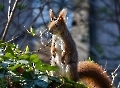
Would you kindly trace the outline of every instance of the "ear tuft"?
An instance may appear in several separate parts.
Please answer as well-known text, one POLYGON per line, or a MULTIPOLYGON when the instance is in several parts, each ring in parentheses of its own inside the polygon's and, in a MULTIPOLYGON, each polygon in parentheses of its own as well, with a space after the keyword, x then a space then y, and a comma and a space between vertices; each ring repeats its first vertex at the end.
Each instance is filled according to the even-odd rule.
POLYGON ((66 18, 67 12, 67 9, 65 7, 64 9, 60 11, 59 16, 59 18, 63 18, 65 22, 66 18))
POLYGON ((52 9, 49 10, 50 20, 52 21, 54 19, 54 15, 52 9))

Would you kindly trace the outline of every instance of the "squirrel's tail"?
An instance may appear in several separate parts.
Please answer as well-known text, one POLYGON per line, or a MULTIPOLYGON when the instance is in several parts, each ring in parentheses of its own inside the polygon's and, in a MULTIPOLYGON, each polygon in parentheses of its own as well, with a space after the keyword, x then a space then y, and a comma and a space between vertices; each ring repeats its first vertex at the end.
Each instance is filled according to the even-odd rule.
POLYGON ((82 61, 84 62, 80 62, 78 65, 78 70, 80 79, 89 87, 92 88, 113 88, 112 82, 111 82, 110 78, 109 78, 104 70, 102 70, 101 66, 98 65, 98 64, 88 61, 82 61))

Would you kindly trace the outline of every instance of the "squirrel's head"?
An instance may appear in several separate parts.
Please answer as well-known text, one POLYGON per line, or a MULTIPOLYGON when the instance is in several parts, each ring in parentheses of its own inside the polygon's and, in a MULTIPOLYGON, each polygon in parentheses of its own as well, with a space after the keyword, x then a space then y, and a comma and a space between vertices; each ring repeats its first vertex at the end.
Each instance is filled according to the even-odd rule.
POLYGON ((49 13, 50 17, 50 21, 51 21, 48 28, 49 28, 48 31, 53 34, 58 34, 64 32, 64 31, 66 27, 66 21, 65 20, 67 11, 68 10, 64 9, 61 11, 60 12, 58 17, 56 18, 54 15, 52 10, 50 9, 49 13))

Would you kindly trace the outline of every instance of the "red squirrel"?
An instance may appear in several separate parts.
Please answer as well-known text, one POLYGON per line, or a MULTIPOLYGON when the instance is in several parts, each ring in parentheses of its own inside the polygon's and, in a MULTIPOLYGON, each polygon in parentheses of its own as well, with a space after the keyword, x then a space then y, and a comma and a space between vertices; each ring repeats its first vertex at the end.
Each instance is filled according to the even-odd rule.
POLYGON ((88 87, 93 88, 113 88, 112 82, 111 82, 110 78, 109 78, 104 70, 102 70, 101 66, 98 65, 98 64, 88 61, 82 61, 78 63, 78 52, 77 52, 75 43, 71 35, 71 34, 67 28, 66 23, 66 19, 67 9, 65 9, 61 10, 58 16, 59 17, 55 17, 52 10, 50 9, 49 13, 51 22, 50 23, 48 29, 48 30, 52 35, 51 53, 51 65, 54 66, 58 66, 58 69, 60 69, 56 72, 51 72, 51 75, 55 75, 59 76, 60 75, 64 77, 68 78, 74 81, 81 81, 85 83, 88 87))

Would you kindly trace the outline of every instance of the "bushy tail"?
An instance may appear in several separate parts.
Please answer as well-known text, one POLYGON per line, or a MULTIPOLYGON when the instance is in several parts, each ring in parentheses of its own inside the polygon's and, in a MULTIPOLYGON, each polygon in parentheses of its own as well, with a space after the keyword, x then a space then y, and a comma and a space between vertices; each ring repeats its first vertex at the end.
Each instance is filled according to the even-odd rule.
POLYGON ((111 82, 110 78, 109 78, 104 70, 102 70, 101 66, 98 65, 98 64, 88 61, 83 61, 79 63, 78 66, 78 71, 80 79, 90 88, 113 88, 112 82, 111 82))

